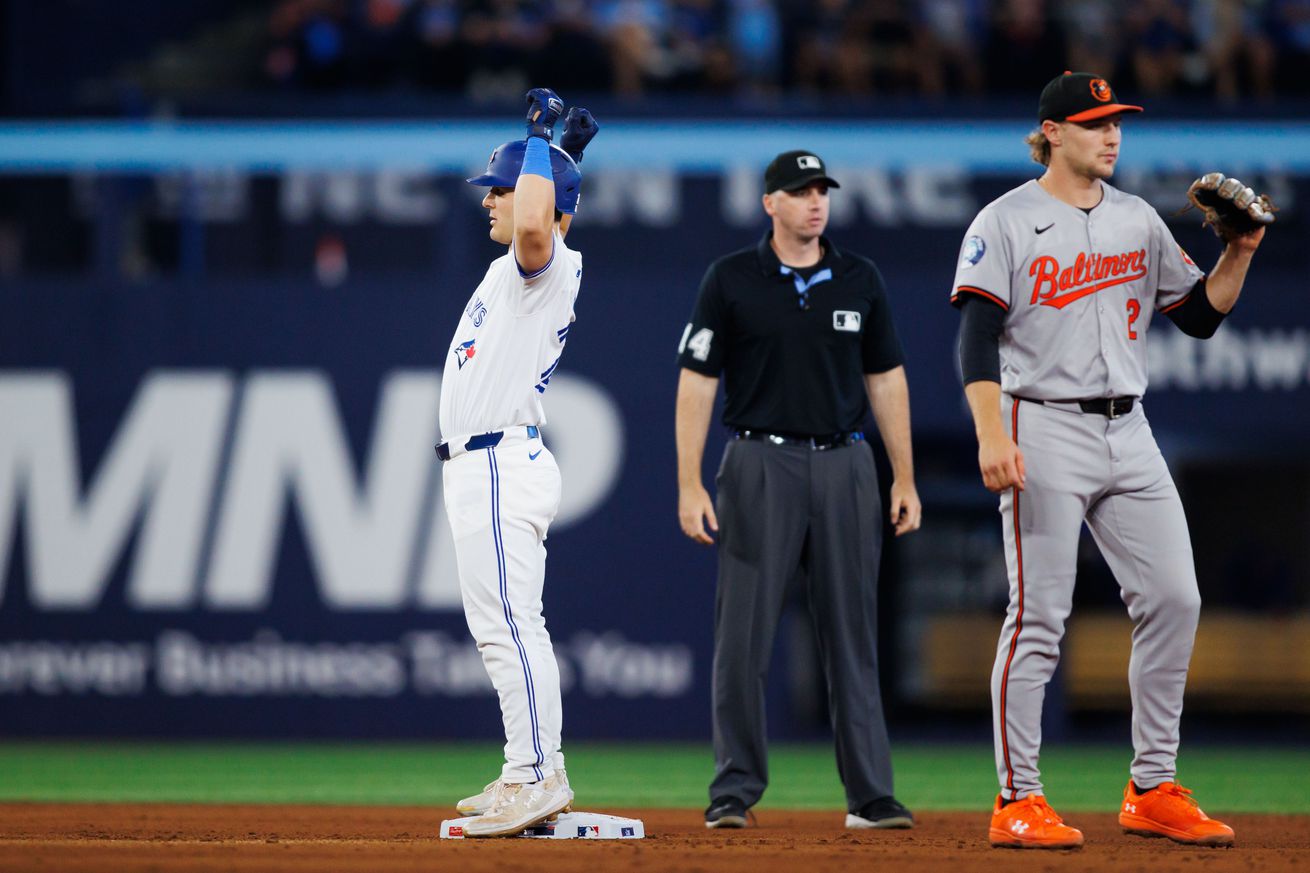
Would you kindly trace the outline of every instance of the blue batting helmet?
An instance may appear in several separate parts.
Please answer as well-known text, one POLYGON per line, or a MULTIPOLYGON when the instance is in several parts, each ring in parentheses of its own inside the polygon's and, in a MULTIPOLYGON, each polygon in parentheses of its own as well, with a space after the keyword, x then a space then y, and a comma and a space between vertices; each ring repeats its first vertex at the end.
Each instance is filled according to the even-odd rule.
MULTIPOLYGON (((493 150, 485 174, 465 180, 476 186, 514 188, 522 167, 526 148, 526 140, 517 140, 504 143, 493 150)), ((576 214, 581 178, 581 173, 576 163, 563 149, 552 144, 550 148, 552 173, 555 190, 556 207, 561 213, 576 214)))

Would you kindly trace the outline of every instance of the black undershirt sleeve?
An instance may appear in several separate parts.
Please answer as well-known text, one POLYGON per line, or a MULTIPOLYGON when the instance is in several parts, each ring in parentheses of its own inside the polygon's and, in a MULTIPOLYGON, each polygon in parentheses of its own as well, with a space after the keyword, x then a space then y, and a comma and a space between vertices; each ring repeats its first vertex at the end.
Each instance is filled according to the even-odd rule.
POLYGON ((961 322, 958 345, 958 351, 962 382, 965 386, 974 381, 991 381, 1000 383, 999 340, 1003 328, 1006 311, 999 305, 971 294, 960 296, 964 299, 961 305, 961 322))
POLYGON ((1196 284, 1180 304, 1166 311, 1167 315, 1181 331, 1190 336, 1203 339, 1211 338, 1226 316, 1213 307, 1206 291, 1205 280, 1200 280, 1196 284))

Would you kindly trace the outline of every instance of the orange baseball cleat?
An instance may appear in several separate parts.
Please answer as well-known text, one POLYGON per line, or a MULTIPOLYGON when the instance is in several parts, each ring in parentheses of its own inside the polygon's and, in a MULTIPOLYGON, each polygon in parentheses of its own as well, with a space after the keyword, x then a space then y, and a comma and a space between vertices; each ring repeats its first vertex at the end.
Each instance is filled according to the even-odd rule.
POLYGON ((993 810, 989 832, 989 843, 994 847, 1041 849, 1073 849, 1083 846, 1083 834, 1079 830, 1064 824, 1061 818, 1047 803, 1043 795, 1030 795, 1003 806, 999 794, 993 810))
POLYGON ((1234 832, 1231 827, 1208 817, 1191 796, 1192 791, 1174 782, 1166 782, 1152 789, 1138 794, 1131 779, 1124 790, 1124 798, 1118 818, 1125 833, 1150 837, 1164 836, 1181 843, 1209 846, 1231 846, 1234 841, 1234 832))

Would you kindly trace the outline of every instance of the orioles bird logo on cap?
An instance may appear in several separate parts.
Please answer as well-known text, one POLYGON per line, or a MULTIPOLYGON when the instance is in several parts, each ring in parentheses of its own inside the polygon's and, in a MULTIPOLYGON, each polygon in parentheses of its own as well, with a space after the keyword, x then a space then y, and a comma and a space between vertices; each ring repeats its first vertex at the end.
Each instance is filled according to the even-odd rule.
POLYGON ((1110 87, 1104 79, 1097 78, 1091 80, 1089 85, 1092 96, 1097 100, 1101 102, 1108 102, 1112 95, 1110 87))

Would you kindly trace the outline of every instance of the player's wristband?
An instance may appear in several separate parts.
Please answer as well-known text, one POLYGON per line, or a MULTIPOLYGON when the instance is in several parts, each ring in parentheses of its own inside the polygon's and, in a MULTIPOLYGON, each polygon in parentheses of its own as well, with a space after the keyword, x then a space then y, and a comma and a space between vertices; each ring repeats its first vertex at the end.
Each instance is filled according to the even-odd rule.
POLYGON ((520 175, 528 174, 537 175, 553 181, 550 151, 550 147, 546 140, 534 136, 528 138, 520 175))

